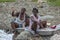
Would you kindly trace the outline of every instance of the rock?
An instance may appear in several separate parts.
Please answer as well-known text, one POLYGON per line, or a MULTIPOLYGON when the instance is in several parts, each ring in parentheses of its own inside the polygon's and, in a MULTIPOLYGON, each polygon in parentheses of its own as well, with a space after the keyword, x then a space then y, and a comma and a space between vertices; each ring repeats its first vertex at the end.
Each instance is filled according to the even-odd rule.
POLYGON ((40 36, 41 37, 34 37, 31 39, 36 40, 42 40, 44 39, 40 36))
POLYGON ((21 32, 17 37, 16 40, 42 40, 44 39, 40 36, 38 37, 34 37, 30 32, 26 31, 23 31, 25 32, 21 32))
POLYGON ((40 6, 40 8, 45 8, 42 6, 40 6))
POLYGON ((17 36, 16 40, 31 40, 32 35, 29 33, 31 32, 25 31, 23 32, 22 32, 17 36))
POLYGON ((38 0, 38 3, 42 2, 46 2, 46 0, 38 0))
POLYGON ((50 15, 46 15, 41 18, 43 19, 53 19, 55 17, 50 15))
POLYGON ((51 40, 60 40, 60 35, 56 34, 49 39, 51 40))
POLYGON ((4 29, 4 30, 8 29, 6 24, 2 22, 0 22, 0 29, 4 29))

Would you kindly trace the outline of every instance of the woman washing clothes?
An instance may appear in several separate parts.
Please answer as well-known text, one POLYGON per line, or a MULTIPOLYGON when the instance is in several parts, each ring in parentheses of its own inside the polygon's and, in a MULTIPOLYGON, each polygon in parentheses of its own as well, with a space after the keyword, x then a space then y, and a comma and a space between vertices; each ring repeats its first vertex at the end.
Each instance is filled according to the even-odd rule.
POLYGON ((29 17, 25 12, 27 11, 25 10, 27 9, 23 8, 22 7, 21 12, 18 12, 14 14, 14 10, 12 13, 12 16, 17 18, 12 22, 11 23, 12 30, 13 29, 21 27, 20 28, 22 27, 23 29, 23 25, 25 21, 27 18, 28 17, 29 17))
POLYGON ((25 22, 26 27, 28 24, 28 17, 29 17, 26 13, 25 14, 26 10, 27 9, 23 8, 22 7, 21 12, 14 13, 14 11, 12 12, 12 16, 17 18, 12 22, 11 21, 11 26, 13 30, 15 35, 14 34, 15 37, 19 34, 17 30, 14 29, 19 28, 25 28, 25 26, 23 26, 25 22))
POLYGON ((32 29, 36 34, 37 32, 37 30, 41 28, 44 28, 46 25, 46 21, 43 21, 42 23, 41 18, 38 14, 38 9, 37 8, 33 8, 32 12, 34 13, 31 15, 31 17, 29 29, 32 29))

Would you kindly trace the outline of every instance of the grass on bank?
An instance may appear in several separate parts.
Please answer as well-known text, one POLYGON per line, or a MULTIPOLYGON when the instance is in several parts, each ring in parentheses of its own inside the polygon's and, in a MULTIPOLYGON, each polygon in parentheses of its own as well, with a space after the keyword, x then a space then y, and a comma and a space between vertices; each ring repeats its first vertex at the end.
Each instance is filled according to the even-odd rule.
MULTIPOLYGON (((60 0, 46 0, 49 5, 56 6, 60 6, 60 0)), ((37 2, 39 0, 32 0, 32 2, 37 2)))
POLYGON ((60 6, 60 0, 47 0, 48 4, 52 5, 53 6, 60 6))
POLYGON ((32 0, 32 2, 37 2, 39 0, 32 0))
POLYGON ((0 0, 0 2, 15 2, 15 0, 0 0))

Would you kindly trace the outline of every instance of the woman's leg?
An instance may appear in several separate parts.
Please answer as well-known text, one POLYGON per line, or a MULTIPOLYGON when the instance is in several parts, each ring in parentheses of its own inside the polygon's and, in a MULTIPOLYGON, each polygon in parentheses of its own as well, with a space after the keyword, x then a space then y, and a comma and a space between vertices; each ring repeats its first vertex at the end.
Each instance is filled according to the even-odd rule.
POLYGON ((11 26, 13 30, 17 28, 18 28, 19 25, 17 23, 13 22, 11 22, 11 26))
POLYGON ((14 22, 11 22, 11 26, 13 30, 14 36, 13 35, 13 40, 16 40, 14 39, 18 36, 19 32, 18 34, 17 30, 14 29, 18 28, 18 24, 14 22))
POLYGON ((42 24, 44 28, 47 27, 47 21, 42 21, 42 24))
POLYGON ((27 18, 25 20, 25 27, 28 26, 29 26, 30 20, 31 19, 27 18))
POLYGON ((40 28, 43 28, 47 27, 47 21, 41 21, 39 24, 40 28))
POLYGON ((37 29, 37 22, 33 22, 31 29, 36 33, 37 29))

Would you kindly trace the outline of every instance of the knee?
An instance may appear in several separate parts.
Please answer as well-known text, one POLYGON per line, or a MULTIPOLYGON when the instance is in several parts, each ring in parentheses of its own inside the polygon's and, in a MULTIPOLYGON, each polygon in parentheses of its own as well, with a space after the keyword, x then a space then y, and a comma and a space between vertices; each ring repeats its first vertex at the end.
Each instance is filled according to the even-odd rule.
POLYGON ((42 21, 42 24, 45 28, 47 24, 47 21, 42 21))
POLYGON ((14 28, 18 28, 18 24, 14 22, 11 22, 11 26, 14 30, 14 28))

